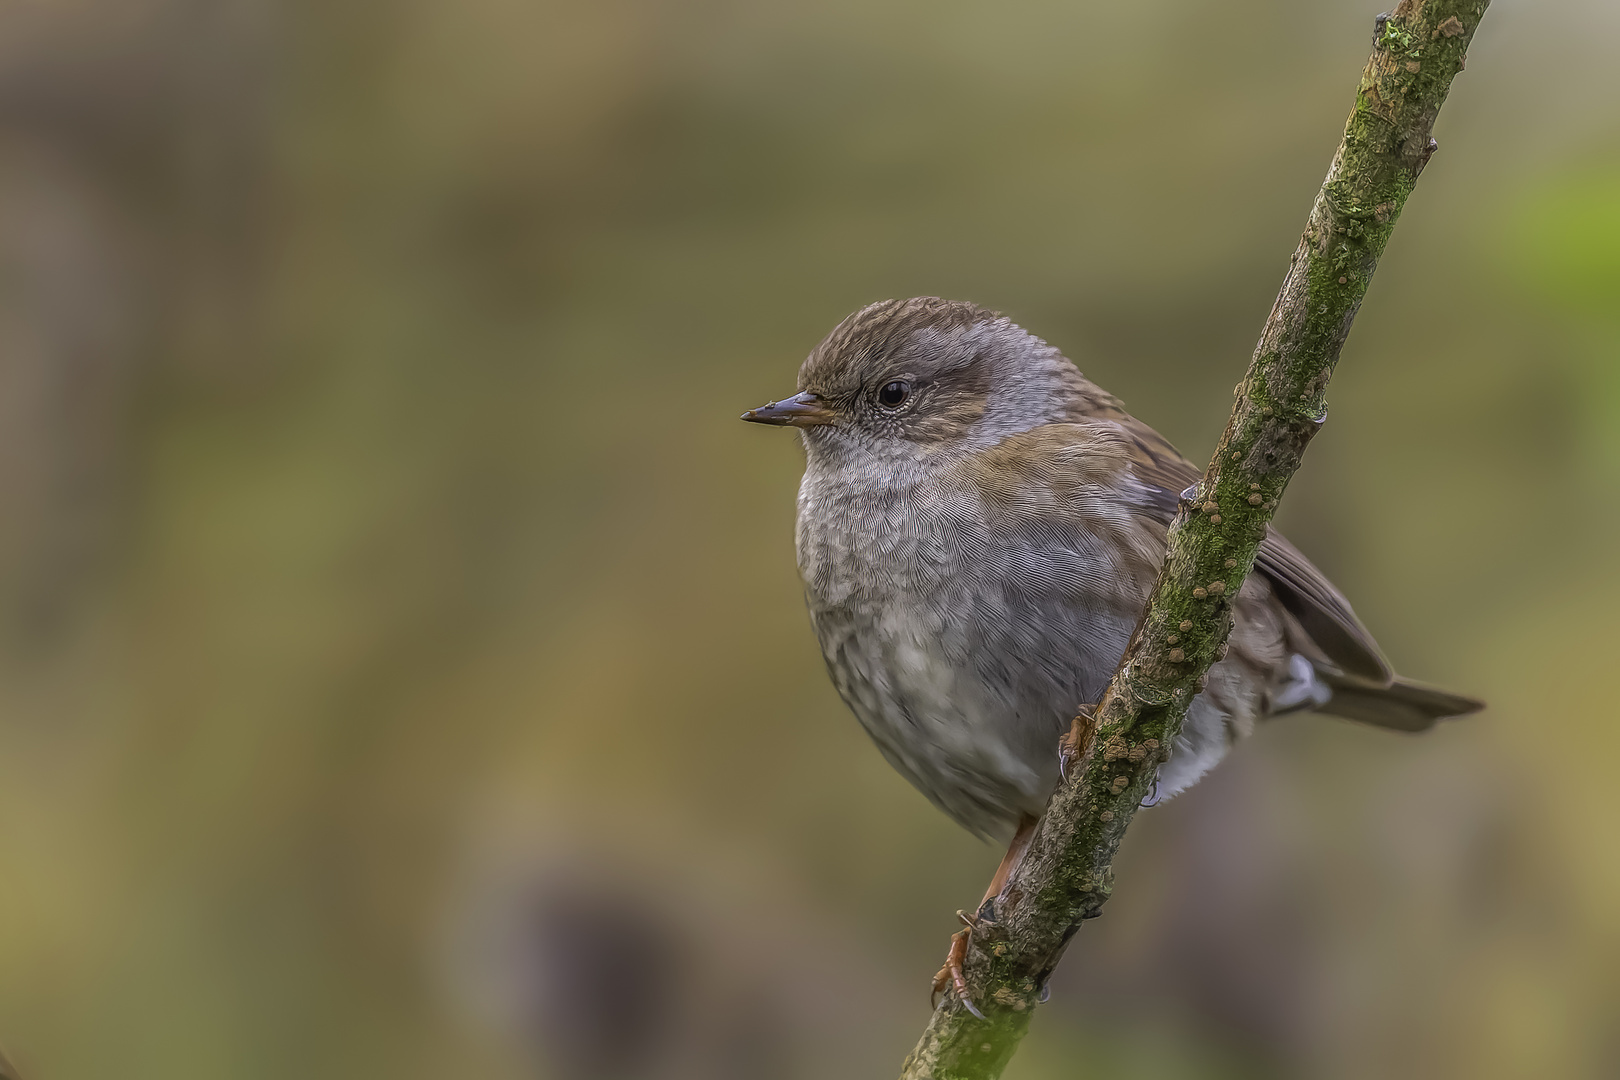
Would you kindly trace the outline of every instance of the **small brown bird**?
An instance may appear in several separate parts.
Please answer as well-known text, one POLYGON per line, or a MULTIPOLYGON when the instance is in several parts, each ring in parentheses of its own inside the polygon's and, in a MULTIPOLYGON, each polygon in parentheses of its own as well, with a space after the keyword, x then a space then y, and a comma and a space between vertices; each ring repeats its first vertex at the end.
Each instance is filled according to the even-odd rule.
MULTIPOLYGON (((997 881, 1006 874, 1059 778, 1058 740, 1081 704, 1098 701, 1142 612, 1163 557, 1180 493, 1201 477, 1198 469, 1051 346, 1004 317, 976 305, 927 297, 871 304, 847 318, 813 350, 799 371, 797 395, 743 414, 744 421, 799 427, 808 459, 798 498, 797 553, 811 618, 835 686, 890 763, 937 806, 976 834, 1015 837, 997 881)), ((1482 703, 1398 679, 1340 592, 1281 535, 1272 530, 1234 604, 1229 651, 1192 704, 1149 802, 1168 798, 1193 784, 1264 717, 1312 709, 1402 731, 1426 730, 1438 719, 1477 711, 1482 703)))

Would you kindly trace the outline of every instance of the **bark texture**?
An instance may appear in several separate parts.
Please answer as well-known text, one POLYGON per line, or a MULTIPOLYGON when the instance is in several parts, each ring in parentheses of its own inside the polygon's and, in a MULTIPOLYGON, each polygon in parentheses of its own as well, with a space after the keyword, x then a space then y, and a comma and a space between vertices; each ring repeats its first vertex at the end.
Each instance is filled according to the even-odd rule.
POLYGON ((1325 390, 1368 284, 1408 195, 1436 147, 1430 131, 1489 0, 1401 0, 1394 12, 1377 20, 1375 40, 1346 128, 1242 384, 1228 424, 1203 479, 1184 494, 1150 603, 1099 706, 1082 711, 1063 743, 1068 778, 1054 793, 1026 855, 999 893, 980 909, 964 969, 979 1018, 953 995, 945 996, 903 1068, 902 1080, 991 1080, 1001 1075, 1027 1029, 1042 990, 1081 921, 1097 915, 1112 891, 1112 858, 1208 670, 1223 652, 1231 624, 1230 603, 1250 570, 1272 514, 1309 441, 1326 419, 1325 390))

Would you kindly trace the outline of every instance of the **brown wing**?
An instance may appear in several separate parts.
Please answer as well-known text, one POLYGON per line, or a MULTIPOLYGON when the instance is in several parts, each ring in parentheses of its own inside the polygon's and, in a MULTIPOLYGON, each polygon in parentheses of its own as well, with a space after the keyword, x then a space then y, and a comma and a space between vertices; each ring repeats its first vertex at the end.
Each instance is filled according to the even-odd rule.
POLYGON ((1274 529, 1268 527, 1266 538, 1262 541, 1255 565, 1268 579, 1275 595, 1332 663, 1343 672, 1385 686, 1393 680, 1394 673, 1369 632, 1360 622, 1347 600, 1305 556, 1274 529))
MULTIPOLYGON (((1395 674, 1346 599, 1320 571, 1276 530, 1269 527, 1256 559, 1255 568, 1267 578, 1275 595, 1330 662, 1346 674, 1388 686, 1395 674)), ((1181 492, 1201 479, 1200 471, 1152 428, 1133 417, 1112 401, 1092 410, 1092 416, 1116 423, 1130 448, 1133 473, 1152 490, 1148 509, 1167 526, 1174 516, 1181 492)))

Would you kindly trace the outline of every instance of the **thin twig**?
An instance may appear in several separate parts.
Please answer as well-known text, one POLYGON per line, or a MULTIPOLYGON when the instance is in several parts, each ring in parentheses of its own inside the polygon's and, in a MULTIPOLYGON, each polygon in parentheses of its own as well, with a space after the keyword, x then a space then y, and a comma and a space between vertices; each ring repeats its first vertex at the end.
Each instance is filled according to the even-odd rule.
POLYGON ((903 1068, 902 1080, 992 1080, 1000 1076, 1028 1027, 1030 1016, 1065 947, 1084 919, 1096 916, 1112 891, 1112 858, 1209 668, 1222 653, 1232 622, 1230 605, 1247 575, 1282 493, 1326 415, 1325 389, 1376 266, 1406 199, 1436 147, 1430 131, 1489 0, 1402 0, 1392 14, 1379 17, 1374 45, 1346 129, 1238 394, 1231 418, 1202 481, 1186 492, 1169 534, 1168 552, 1144 615, 1095 714, 1078 717, 1063 746, 1069 764, 1026 854, 999 895, 982 906, 964 972, 982 1020, 947 994, 903 1068))

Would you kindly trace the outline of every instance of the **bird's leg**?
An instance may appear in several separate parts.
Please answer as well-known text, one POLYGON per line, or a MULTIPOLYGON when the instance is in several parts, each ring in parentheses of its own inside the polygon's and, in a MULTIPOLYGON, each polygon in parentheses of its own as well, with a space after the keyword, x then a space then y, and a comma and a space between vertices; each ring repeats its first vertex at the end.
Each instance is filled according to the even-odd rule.
MULTIPOLYGON (((945 964, 936 975, 933 984, 934 997, 949 988, 953 989, 968 1010, 979 1015, 969 995, 963 970, 972 931, 979 921, 979 914, 958 913, 965 927, 953 935, 945 964)), ((1060 739, 1059 750, 1060 773, 1066 781, 1070 764, 1085 757, 1090 751, 1097 724, 1098 705, 1081 705, 1067 733, 1060 739)), ((998 896, 1029 847, 1038 819, 1026 814, 1021 817, 1013 838, 991 881, 977 910, 981 912, 989 901, 998 896)))
POLYGON ((1084 758, 1090 749, 1097 726, 1097 716, 1101 705, 1080 705, 1069 731, 1059 739, 1059 765, 1061 778, 1067 782, 1070 764, 1084 758))
POLYGON ((1012 873, 1026 853, 1033 838, 1038 818, 1027 814, 1021 816, 1013 838, 991 881, 974 915, 959 910, 958 915, 966 925, 953 936, 945 964, 933 979, 933 994, 935 998, 948 988, 953 989, 967 1010, 982 1019, 982 1015, 971 1000, 963 971, 972 931, 980 920, 980 914, 988 903, 1001 893, 1012 873))

